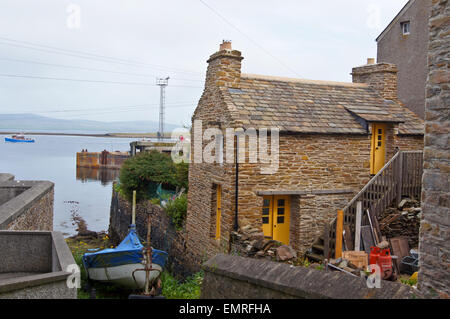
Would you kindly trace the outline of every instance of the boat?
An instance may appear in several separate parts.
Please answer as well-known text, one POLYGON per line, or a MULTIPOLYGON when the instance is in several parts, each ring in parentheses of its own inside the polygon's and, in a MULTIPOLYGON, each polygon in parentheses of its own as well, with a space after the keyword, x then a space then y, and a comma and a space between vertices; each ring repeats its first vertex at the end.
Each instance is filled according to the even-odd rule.
MULTIPOLYGON (((145 259, 143 253, 145 248, 141 243, 138 237, 135 224, 132 224, 128 234, 120 244, 115 248, 111 248, 91 253, 84 253, 82 260, 89 279, 96 281, 112 283, 125 288, 132 289, 144 289, 146 285, 146 272, 142 271, 145 267, 145 259)), ((168 254, 166 252, 151 248, 152 258, 151 270, 149 273, 149 282, 152 282, 159 277, 166 262, 168 254)))
POLYGON ((28 138, 24 138, 26 137, 22 134, 15 134, 17 135, 13 135, 10 137, 5 137, 5 142, 22 143, 34 143, 35 141, 34 139, 28 138))

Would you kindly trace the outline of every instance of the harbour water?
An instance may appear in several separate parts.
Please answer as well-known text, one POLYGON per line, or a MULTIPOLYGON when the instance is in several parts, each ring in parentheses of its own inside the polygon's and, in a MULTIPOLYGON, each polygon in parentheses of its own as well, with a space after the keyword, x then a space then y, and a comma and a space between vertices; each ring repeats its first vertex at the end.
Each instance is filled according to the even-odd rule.
POLYGON ((0 135, 0 173, 12 173, 17 180, 47 180, 55 183, 54 222, 54 230, 61 231, 66 237, 75 234, 78 220, 83 219, 86 223, 89 230, 98 231, 107 230, 109 223, 109 214, 113 180, 118 177, 118 171, 108 170, 76 169, 76 153, 84 149, 94 152, 106 150, 111 151, 128 151, 130 142, 137 139, 69 136, 45 136, 41 135, 27 136, 35 139, 36 143, 5 143, 4 135, 0 135))

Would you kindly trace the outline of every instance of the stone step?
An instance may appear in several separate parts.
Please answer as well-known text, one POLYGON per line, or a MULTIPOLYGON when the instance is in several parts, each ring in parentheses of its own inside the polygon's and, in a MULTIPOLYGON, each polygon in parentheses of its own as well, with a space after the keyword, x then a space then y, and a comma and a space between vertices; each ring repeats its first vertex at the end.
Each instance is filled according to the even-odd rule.
POLYGON ((324 251, 324 245, 322 244, 315 244, 311 247, 315 250, 323 253, 324 251))
POLYGON ((324 259, 322 255, 320 255, 313 253, 306 253, 306 257, 310 260, 312 260, 318 262, 323 262, 323 258, 324 259))

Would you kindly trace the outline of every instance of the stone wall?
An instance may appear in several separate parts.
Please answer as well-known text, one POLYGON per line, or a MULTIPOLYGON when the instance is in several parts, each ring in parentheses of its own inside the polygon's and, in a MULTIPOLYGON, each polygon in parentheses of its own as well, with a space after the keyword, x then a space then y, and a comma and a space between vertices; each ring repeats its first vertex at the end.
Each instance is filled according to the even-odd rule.
POLYGON ((290 245, 299 252, 304 253, 311 247, 315 240, 323 234, 325 225, 331 221, 336 217, 336 213, 338 209, 343 209, 354 196, 356 194, 352 192, 353 193, 335 194, 322 194, 299 196, 300 206, 297 222, 299 226, 293 227, 291 226, 292 241, 290 245))
POLYGON ((53 230, 53 214, 54 196, 54 192, 55 191, 51 190, 33 204, 33 206, 24 211, 24 213, 19 216, 13 221, 8 225, 6 229, 11 230, 53 230))
POLYGON ((10 181, 0 183, 0 193, 3 193, 4 201, 0 202, 0 230, 53 230, 54 183, 43 181, 10 181))
POLYGON ((326 299, 407 299, 419 297, 411 287, 396 282, 382 281, 381 288, 368 288, 366 280, 359 277, 355 277, 339 272, 329 272, 299 266, 295 267, 285 264, 262 260, 220 254, 215 256, 204 264, 205 275, 202 286, 201 298, 206 299, 307 299, 315 298, 326 299))
MULTIPOLYGON (((271 175, 261 174, 259 164, 244 163, 239 165, 239 205, 238 210, 240 226, 251 224, 262 226, 261 213, 263 197, 258 193, 267 191, 302 192, 320 191, 324 194, 296 195, 291 195, 291 245, 303 253, 322 231, 324 224, 334 218, 337 209, 342 209, 345 205, 370 178, 369 171, 370 138, 366 136, 348 135, 281 135, 280 140, 280 165, 277 172, 271 175), (336 195, 332 192, 345 192, 336 195)), ((201 255, 210 257, 218 252, 227 252, 229 245, 229 235, 234 226, 235 202, 235 166, 231 164, 216 165, 212 164, 190 164, 190 180, 188 218, 187 223, 191 251, 198 251, 201 255), (219 241, 214 239, 216 221, 215 204, 215 185, 222 185, 222 202, 221 237, 219 241)))
POLYGON ((412 151, 423 150, 424 146, 424 137, 420 135, 395 135, 395 144, 400 150, 407 151, 412 151))
POLYGON ((420 256, 419 287, 427 296, 449 298, 450 294, 450 227, 449 217, 450 197, 450 145, 449 141, 450 95, 449 83, 450 79, 449 67, 450 37, 450 5, 448 0, 433 0, 429 25, 429 44, 428 61, 429 71, 426 90, 424 166, 422 194, 422 201, 423 219, 421 223, 419 247, 420 256))
MULTIPOLYGON (((146 240, 147 232, 148 213, 151 217, 151 243, 153 247, 167 252, 169 256, 166 268, 170 270, 174 275, 185 278, 199 270, 198 262, 194 262, 194 256, 187 250, 186 243, 186 234, 184 230, 178 231, 172 223, 166 213, 160 206, 152 204, 148 201, 136 204, 136 226, 138 234, 142 240, 146 240)), ((132 205, 113 190, 111 206, 109 231, 109 235, 113 243, 116 245, 120 243, 128 233, 129 226, 131 222, 132 205)))
POLYGON ((370 140, 367 136, 335 135, 281 135, 280 140, 280 165, 278 171, 271 175, 264 175, 260 173, 260 166, 256 164, 242 164, 239 168, 239 214, 242 219, 247 219, 249 223, 262 226, 261 217, 261 211, 263 198, 258 192, 277 190, 278 191, 301 191, 312 192, 323 191, 325 194, 291 195, 291 229, 290 244, 303 253, 323 230, 324 224, 334 218, 337 209, 342 209, 348 200, 370 180, 369 169, 370 140), (332 194, 333 191, 342 191, 346 194, 332 194), (299 204, 295 205, 296 196, 299 204))

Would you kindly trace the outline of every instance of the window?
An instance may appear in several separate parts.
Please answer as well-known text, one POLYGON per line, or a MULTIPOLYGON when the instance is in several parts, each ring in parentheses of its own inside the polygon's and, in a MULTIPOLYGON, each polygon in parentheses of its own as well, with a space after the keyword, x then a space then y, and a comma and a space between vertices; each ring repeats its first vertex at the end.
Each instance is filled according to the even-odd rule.
POLYGON ((403 35, 409 35, 410 33, 410 21, 405 21, 407 22, 402 22, 401 25, 403 35))

